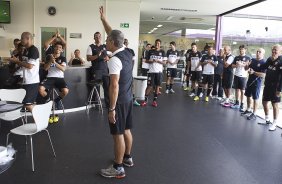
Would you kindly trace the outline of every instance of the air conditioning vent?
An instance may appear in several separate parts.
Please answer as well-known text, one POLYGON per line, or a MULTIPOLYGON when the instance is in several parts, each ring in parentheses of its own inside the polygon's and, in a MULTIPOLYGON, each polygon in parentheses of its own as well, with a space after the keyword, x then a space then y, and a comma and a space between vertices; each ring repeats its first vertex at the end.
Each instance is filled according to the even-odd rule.
POLYGON ((161 10, 166 11, 171 11, 184 12, 197 12, 197 10, 188 9, 184 9, 172 8, 161 8, 161 10))

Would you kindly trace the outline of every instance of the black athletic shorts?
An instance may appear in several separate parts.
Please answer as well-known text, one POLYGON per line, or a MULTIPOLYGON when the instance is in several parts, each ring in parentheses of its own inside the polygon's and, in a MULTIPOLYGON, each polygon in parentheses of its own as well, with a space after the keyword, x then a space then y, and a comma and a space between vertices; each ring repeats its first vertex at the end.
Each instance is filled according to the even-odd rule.
POLYGON ((68 88, 66 83, 64 79, 65 78, 61 78, 49 77, 51 78, 47 78, 40 83, 40 86, 44 86, 46 89, 50 89, 54 87, 55 88, 59 89, 61 92, 61 89, 66 88, 68 88))
POLYGON ((147 84, 149 86, 154 86, 152 87, 159 86, 160 86, 162 82, 162 73, 148 73, 148 77, 147 84))
POLYGON ((202 78, 202 71, 191 71, 191 81, 196 82, 201 82, 202 78))
POLYGON ((242 77, 234 76, 234 82, 233 80, 234 85, 234 89, 236 89, 245 90, 246 86, 247 78, 246 77, 242 77))
POLYGON ((212 74, 203 74, 202 77, 202 84, 208 84, 209 87, 213 86, 214 80, 214 75, 212 74))
POLYGON ((230 89, 232 87, 233 79, 233 73, 231 72, 223 72, 222 85, 223 88, 226 89, 230 89))
POLYGON ((35 103, 37 98, 39 87, 39 83, 34 83, 36 84, 31 84, 21 85, 24 87, 22 88, 26 90, 26 94, 24 98, 22 103, 25 105, 31 105, 35 103))
POLYGON ((281 102, 281 96, 277 97, 276 94, 276 87, 274 86, 265 86, 263 92, 263 96, 262 100, 265 101, 271 101, 273 103, 277 103, 281 102))
POLYGON ((124 134, 125 130, 132 129, 133 123, 132 114, 133 108, 133 104, 132 99, 130 102, 122 104, 116 104, 115 113, 116 111, 116 120, 115 124, 113 124, 109 122, 110 129, 110 133, 113 135, 117 135, 124 134))
POLYGON ((167 68, 167 77, 170 77, 175 78, 177 75, 177 68, 167 68))
POLYGON ((148 73, 149 69, 143 68, 141 70, 142 76, 148 76, 148 73))

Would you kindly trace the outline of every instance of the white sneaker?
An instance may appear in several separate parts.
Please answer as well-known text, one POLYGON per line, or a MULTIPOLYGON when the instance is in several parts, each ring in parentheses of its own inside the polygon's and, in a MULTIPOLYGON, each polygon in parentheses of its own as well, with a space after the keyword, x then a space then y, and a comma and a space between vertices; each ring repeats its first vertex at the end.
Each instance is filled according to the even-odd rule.
POLYGON ((215 99, 218 97, 215 95, 214 95, 210 98, 215 99))
POLYGON ((167 95, 169 92, 168 88, 165 92, 167 95))
POLYGON ((176 92, 172 89, 171 88, 169 92, 171 93, 175 93, 176 92))
POLYGON ((277 126, 277 123, 273 123, 269 128, 269 131, 275 131, 277 126))
POLYGON ((215 98, 220 101, 222 101, 222 99, 224 98, 220 97, 215 98))
POLYGON ((105 169, 101 169, 100 173, 103 177, 110 178, 124 178, 125 176, 125 172, 123 167, 118 168, 118 170, 116 170, 113 166, 112 164, 109 168, 105 169))
POLYGON ((195 93, 192 93, 188 96, 193 97, 195 96, 195 93))
POLYGON ((223 105, 228 102, 230 101, 226 99, 224 99, 219 103, 222 105, 223 105))
POLYGON ((199 98, 202 98, 203 97, 203 93, 200 93, 199 98))

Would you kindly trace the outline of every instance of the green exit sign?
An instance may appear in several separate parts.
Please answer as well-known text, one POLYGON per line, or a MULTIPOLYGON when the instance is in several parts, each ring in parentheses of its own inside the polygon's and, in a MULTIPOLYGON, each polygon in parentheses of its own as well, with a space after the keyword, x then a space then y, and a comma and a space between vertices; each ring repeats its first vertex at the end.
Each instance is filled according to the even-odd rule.
POLYGON ((121 23, 120 26, 122 28, 129 28, 129 23, 121 23))

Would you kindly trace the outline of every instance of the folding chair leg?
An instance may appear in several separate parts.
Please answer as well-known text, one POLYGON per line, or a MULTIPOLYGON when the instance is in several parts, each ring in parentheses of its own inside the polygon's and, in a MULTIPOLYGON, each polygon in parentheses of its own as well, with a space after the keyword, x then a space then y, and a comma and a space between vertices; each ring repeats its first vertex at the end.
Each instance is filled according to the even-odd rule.
POLYGON ((49 132, 46 128, 45 130, 48 136, 50 143, 53 153, 54 157, 56 157, 56 155, 53 145, 49 132))
POLYGON ((32 165, 32 170, 34 173, 34 163, 33 150, 33 145, 32 136, 30 136, 30 142, 31 146, 30 144, 31 149, 31 153, 32 165))

